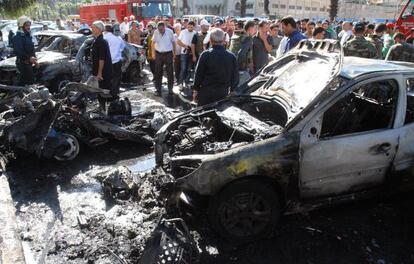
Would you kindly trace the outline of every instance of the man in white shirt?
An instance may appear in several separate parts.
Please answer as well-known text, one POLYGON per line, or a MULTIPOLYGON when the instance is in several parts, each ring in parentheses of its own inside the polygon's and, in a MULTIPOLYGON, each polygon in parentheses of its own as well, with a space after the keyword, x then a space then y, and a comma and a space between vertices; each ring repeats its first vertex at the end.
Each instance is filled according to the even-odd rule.
POLYGON ((276 58, 279 58, 283 56, 285 52, 287 44, 288 44, 288 37, 284 36, 281 41, 277 50, 276 54, 276 58))
POLYGON ((120 24, 120 27, 121 35, 123 39, 127 39, 127 35, 129 30, 129 25, 128 18, 126 17, 124 17, 124 21, 120 24))
POLYGON ((113 73, 111 92, 112 98, 119 98, 119 91, 121 82, 122 70, 122 52, 125 48, 125 44, 121 37, 113 35, 113 28, 110 24, 105 26, 105 31, 104 38, 108 43, 110 51, 112 63, 113 73))
POLYGON ((164 65, 166 66, 168 85, 169 94, 172 94, 172 92, 174 81, 173 68, 173 64, 175 53, 176 46, 173 32, 171 29, 167 28, 164 21, 160 21, 157 26, 157 30, 153 33, 152 46, 153 58, 155 58, 155 86, 157 95, 161 95, 162 78, 163 74, 163 69, 164 65))
POLYGON ((342 31, 338 34, 338 38, 340 38, 340 45, 343 46, 352 36, 353 35, 352 30, 352 24, 349 22, 344 22, 342 25, 342 31))
MULTIPOLYGON (((180 46, 176 44, 175 54, 174 63, 174 74, 176 82, 179 83, 180 75, 180 67, 181 63, 180 60, 181 50, 181 46, 180 46)), ((180 23, 176 23, 173 27, 175 33, 174 34, 175 41, 177 44, 177 40, 180 34, 182 29, 182 25, 180 23)))
POLYGON ((180 77, 178 81, 179 85, 181 85, 181 87, 183 83, 186 79, 190 64, 192 60, 191 44, 193 38, 196 33, 194 30, 195 25, 194 21, 190 21, 187 26, 187 29, 182 30, 177 40, 177 45, 181 46, 180 65, 180 77))

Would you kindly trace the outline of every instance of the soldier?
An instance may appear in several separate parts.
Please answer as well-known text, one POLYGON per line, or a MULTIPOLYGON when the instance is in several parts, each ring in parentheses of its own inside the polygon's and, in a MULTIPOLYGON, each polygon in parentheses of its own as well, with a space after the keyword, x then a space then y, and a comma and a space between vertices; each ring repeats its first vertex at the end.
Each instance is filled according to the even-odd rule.
POLYGON ((364 35, 365 31, 365 27, 364 23, 356 23, 353 28, 354 38, 353 38, 345 43, 343 47, 345 57, 346 56, 353 56, 365 58, 372 58, 376 57, 376 50, 374 46, 369 42, 365 39, 364 35))
POLYGON ((197 62, 199 57, 204 50, 203 43, 204 40, 207 35, 208 31, 210 27, 210 23, 206 20, 204 18, 200 23, 201 31, 194 35, 192 41, 192 60, 195 66, 197 62))
POLYGON ((256 25, 254 21, 248 21, 244 26, 244 31, 241 32, 235 31, 232 38, 230 50, 232 53, 236 55, 237 61, 239 67, 240 83, 241 84, 248 80, 253 72, 253 41, 252 37, 257 34, 257 30, 256 25))
POLYGON ((386 57, 387 62, 388 61, 399 61, 410 62, 414 62, 414 47, 411 45, 405 42, 405 37, 403 33, 398 32, 394 35, 393 39, 395 44, 390 48, 386 57))
POLYGON ((377 24, 374 30, 374 33, 368 35, 367 40, 372 44, 373 44, 376 49, 376 54, 375 59, 382 59, 384 58, 382 54, 382 52, 384 44, 382 40, 382 38, 386 30, 386 25, 383 23, 377 24))

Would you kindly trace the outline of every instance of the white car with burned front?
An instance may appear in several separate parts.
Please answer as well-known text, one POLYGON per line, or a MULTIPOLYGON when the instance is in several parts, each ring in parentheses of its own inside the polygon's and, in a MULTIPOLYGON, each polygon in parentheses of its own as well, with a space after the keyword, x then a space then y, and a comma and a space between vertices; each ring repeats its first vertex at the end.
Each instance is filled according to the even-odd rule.
POLYGON ((200 204, 204 201, 208 203, 208 216, 212 227, 223 236, 232 240, 241 241, 255 239, 271 235, 281 214, 293 213, 362 197, 406 190, 413 187, 414 177, 411 172, 414 167, 414 64, 390 62, 352 57, 344 57, 333 41, 302 41, 296 49, 265 67, 244 86, 242 94, 233 96, 213 104, 197 108, 178 117, 164 126, 157 134, 155 150, 157 163, 165 172, 173 177, 173 195, 188 204, 200 204))

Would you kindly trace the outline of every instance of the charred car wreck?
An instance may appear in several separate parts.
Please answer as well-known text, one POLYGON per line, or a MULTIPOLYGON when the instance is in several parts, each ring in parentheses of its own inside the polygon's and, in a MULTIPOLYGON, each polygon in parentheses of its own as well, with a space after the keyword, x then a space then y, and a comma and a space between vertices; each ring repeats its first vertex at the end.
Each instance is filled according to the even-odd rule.
POLYGON ((350 57, 344 58, 333 42, 324 41, 310 42, 305 41, 287 55, 269 64, 241 88, 241 95, 235 95, 216 103, 197 108, 172 120, 157 132, 155 149, 157 166, 174 179, 169 186, 173 198, 178 204, 193 205, 205 200, 208 204, 208 215, 212 228, 226 238, 237 241, 244 241, 268 236, 276 226, 280 215, 313 209, 318 207, 369 195, 408 188, 414 183, 412 175, 396 177, 394 173, 412 169, 414 162, 414 95, 413 91, 414 77, 413 64, 388 62, 350 57))
POLYGON ((90 83, 86 84, 78 83, 69 83, 57 94, 52 96, 46 87, 18 87, 1 85, 0 89, 2 97, 0 102, 1 112, 1 131, 0 140, 3 146, 7 146, 9 150, 19 150, 35 154, 40 157, 53 158, 60 160, 72 160, 79 154, 80 143, 92 147, 104 144, 112 139, 135 142, 144 145, 153 146, 153 136, 159 128, 174 116, 174 112, 169 112, 166 108, 162 109, 150 105, 159 103, 150 101, 142 102, 148 104, 147 111, 142 111, 138 113, 132 113, 131 105, 127 97, 112 102, 108 108, 108 114, 101 112, 97 102, 97 96, 110 97, 109 91, 103 90, 90 83))
MULTIPOLYGON (((39 41, 39 45, 36 49, 36 55, 38 59, 38 66, 34 68, 36 83, 43 84, 52 92, 57 92, 62 81, 67 81, 78 82, 87 80, 91 72, 91 64, 90 51, 93 38, 78 33, 62 32, 45 32, 37 35, 39 41)), ((123 62, 122 69, 124 82, 139 84, 144 80, 141 72, 145 59, 145 55, 143 47, 126 43, 126 46, 123 52, 123 62)), ((0 62, 0 84, 15 85, 18 83, 18 76, 15 61, 15 56, 4 60, 0 62)))

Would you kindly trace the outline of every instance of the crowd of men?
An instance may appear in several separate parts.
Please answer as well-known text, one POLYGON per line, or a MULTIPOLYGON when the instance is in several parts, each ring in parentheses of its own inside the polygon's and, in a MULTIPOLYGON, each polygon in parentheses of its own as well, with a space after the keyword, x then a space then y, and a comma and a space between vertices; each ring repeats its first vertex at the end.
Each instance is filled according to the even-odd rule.
MULTIPOLYGON (((292 49, 303 39, 319 40, 324 39, 335 39, 342 46, 345 56, 414 62, 413 38, 408 39, 391 23, 370 24, 366 22, 351 23, 347 22, 331 23, 327 20, 323 21, 312 21, 308 19, 296 20, 289 15, 279 20, 272 21, 255 19, 246 21, 233 18, 218 19, 212 24, 205 20, 199 22, 176 18, 173 24, 170 20, 157 17, 145 24, 132 17, 126 17, 120 24, 115 21, 96 21, 90 26, 95 38, 92 49, 93 73, 99 81, 101 88, 108 89, 114 97, 118 96, 120 83, 122 51, 126 42, 146 46, 147 57, 157 94, 161 95, 162 80, 165 66, 169 94, 171 93, 175 82, 182 90, 189 83, 189 79, 193 77, 193 99, 201 105, 222 99, 239 85, 243 83, 270 61, 282 56, 292 49)), ((24 66, 20 65, 19 70, 26 72, 30 70, 25 67, 36 62, 35 55, 22 55, 18 48, 30 39, 25 34, 26 27, 23 22, 21 29, 23 33, 16 34, 16 52, 18 61, 25 61, 24 66)), ((79 26, 83 29, 90 28, 84 22, 79 26)), ((26 79, 26 85, 31 82, 26 79)))

